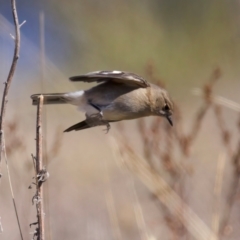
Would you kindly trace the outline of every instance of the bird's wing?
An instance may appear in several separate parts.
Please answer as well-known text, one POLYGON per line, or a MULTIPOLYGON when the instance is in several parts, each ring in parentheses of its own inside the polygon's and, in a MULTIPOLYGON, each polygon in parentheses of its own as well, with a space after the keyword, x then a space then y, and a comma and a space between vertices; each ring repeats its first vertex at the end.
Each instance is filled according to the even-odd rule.
POLYGON ((111 81, 114 82, 121 83, 138 87, 143 88, 145 88, 149 86, 149 83, 143 78, 133 73, 131 73, 120 71, 115 71, 117 70, 113 71, 101 71, 91 72, 84 75, 75 76, 68 78, 72 81, 94 82, 100 83, 101 82, 111 81))

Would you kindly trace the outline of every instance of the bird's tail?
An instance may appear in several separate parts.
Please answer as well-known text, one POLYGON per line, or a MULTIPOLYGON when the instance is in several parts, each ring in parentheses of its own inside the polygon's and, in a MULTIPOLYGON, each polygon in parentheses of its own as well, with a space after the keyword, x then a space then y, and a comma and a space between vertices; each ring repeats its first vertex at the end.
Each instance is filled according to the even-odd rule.
POLYGON ((64 132, 69 132, 74 130, 77 131, 89 128, 93 127, 91 126, 89 126, 85 120, 83 121, 78 123, 66 129, 64 132))
POLYGON ((35 105, 39 104, 38 103, 38 100, 40 95, 43 95, 44 99, 44 104, 62 104, 67 103, 65 96, 65 93, 49 93, 47 94, 35 94, 31 96, 32 100, 32 104, 35 105))
MULTIPOLYGON (((89 124, 91 125, 88 124, 86 120, 82 121, 70 127, 63 131, 65 132, 69 132, 74 130, 77 131, 86 129, 98 126, 107 125, 107 124, 102 122, 101 124, 99 121, 99 124, 93 125, 89 124)), ((117 122, 115 121, 109 121, 109 123, 113 122, 117 122)), ((110 128, 108 130, 108 126, 106 130, 108 131, 110 128)))

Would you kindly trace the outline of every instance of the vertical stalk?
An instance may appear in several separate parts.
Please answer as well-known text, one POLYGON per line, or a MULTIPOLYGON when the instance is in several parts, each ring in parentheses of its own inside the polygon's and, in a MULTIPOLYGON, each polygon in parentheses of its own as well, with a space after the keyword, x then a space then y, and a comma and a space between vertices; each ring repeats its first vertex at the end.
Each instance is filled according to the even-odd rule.
POLYGON ((45 238, 44 210, 43 201, 43 185, 41 181, 40 182, 38 177, 40 173, 43 168, 42 159, 42 119, 43 99, 43 95, 40 95, 38 104, 37 109, 37 113, 36 134, 36 174, 37 172, 36 181, 36 185, 37 189, 36 196, 37 201, 36 204, 37 213, 38 225, 39 229, 38 240, 44 240, 45 238))

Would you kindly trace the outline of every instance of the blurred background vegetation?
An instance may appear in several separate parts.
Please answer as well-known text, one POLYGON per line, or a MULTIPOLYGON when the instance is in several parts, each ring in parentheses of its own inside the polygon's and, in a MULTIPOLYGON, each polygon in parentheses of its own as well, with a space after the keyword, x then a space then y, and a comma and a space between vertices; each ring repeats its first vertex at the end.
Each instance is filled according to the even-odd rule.
MULTIPOLYGON (((201 86, 207 82, 214 69, 219 68, 222 75, 214 90, 217 94, 240 103, 240 2, 236 0, 201 0, 104 0, 77 0, 65 1, 61 0, 35 1, 17 0, 19 21, 28 21, 21 29, 22 38, 20 58, 10 91, 7 115, 7 132, 6 138, 16 198, 25 239, 29 239, 29 224, 35 221, 35 208, 30 205, 34 191, 28 189, 34 173, 30 154, 35 152, 35 120, 36 110, 31 104, 30 95, 39 92, 62 92, 88 88, 89 84, 75 84, 68 82, 68 77, 96 70, 126 70, 149 78, 148 69, 150 65, 154 70, 154 76, 151 81, 162 81, 181 110, 184 130, 188 131, 194 115, 202 100, 191 94, 192 88, 201 86)), ((175 233, 167 224, 162 211, 148 190, 130 172, 120 170, 114 161, 110 139, 119 130, 114 123, 109 134, 105 135, 101 128, 94 128, 86 131, 63 134, 64 129, 85 117, 72 106, 47 106, 45 110, 45 160, 51 177, 46 184, 46 197, 47 239, 87 239, 91 240, 124 239, 192 239, 191 235, 175 233), (149 233, 148 237, 141 238, 137 219, 134 209, 135 194, 128 181, 134 182, 145 223, 149 233)), ((184 196, 191 207, 211 229, 212 209, 214 205, 213 190, 219 153, 223 147, 214 115, 210 112, 206 117, 190 158, 186 164, 193 170, 184 172, 186 176, 184 196)), ((12 58, 14 44, 9 34, 14 32, 11 13, 10 1, 0 0, 0 73, 1 83, 6 80, 12 58)), ((4 232, 0 234, 0 239, 18 239, 18 234, 4 164, 3 165, 3 177, 0 184, 0 214, 4 232)), ((141 154, 143 150, 136 121, 123 122, 129 135, 130 144, 141 154)), ((224 107, 225 125, 232 130, 232 141, 236 143, 238 135, 236 129, 237 113, 224 107)), ((227 239, 238 239, 240 222, 239 214, 235 214, 228 225, 230 230, 223 236, 227 239)), ((222 195, 226 197, 232 178, 232 166, 229 160, 225 165, 222 195)), ((239 210, 239 195, 236 195, 235 209, 239 210)), ((222 196, 222 207, 227 200, 222 196)))

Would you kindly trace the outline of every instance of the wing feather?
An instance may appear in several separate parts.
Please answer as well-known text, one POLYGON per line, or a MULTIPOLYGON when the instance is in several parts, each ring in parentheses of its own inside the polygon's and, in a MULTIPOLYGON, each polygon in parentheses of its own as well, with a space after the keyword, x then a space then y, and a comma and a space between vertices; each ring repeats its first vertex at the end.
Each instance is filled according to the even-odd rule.
POLYGON ((126 72, 120 71, 98 71, 96 72, 91 72, 84 75, 75 76, 68 78, 72 81, 77 81, 90 82, 88 83, 95 82, 100 83, 102 82, 111 81, 124 84, 131 85, 138 87, 143 88, 149 87, 149 83, 143 78, 133 73, 126 72))

